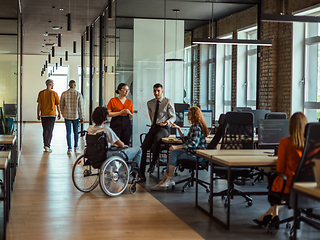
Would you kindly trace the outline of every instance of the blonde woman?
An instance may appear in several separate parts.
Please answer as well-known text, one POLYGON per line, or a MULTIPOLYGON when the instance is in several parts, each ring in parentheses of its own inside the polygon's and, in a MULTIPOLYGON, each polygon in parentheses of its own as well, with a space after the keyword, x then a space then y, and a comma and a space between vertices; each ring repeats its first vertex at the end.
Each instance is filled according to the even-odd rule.
MULTIPOLYGON (((289 124, 289 131, 290 137, 285 138, 280 140, 278 151, 278 158, 277 162, 276 171, 285 175, 287 179, 284 191, 281 199, 276 195, 280 195, 282 190, 283 182, 282 178, 279 176, 276 177, 271 187, 270 191, 268 195, 268 200, 271 205, 267 212, 260 217, 253 220, 253 221, 260 226, 267 226, 271 221, 271 223, 279 221, 278 211, 282 201, 286 201, 289 195, 291 183, 296 170, 299 164, 302 154, 305 142, 304 134, 305 128, 308 122, 306 116, 301 112, 297 112, 292 115, 289 124)), ((274 227, 278 229, 279 225, 274 227)))
POLYGON ((153 190, 162 190, 175 185, 173 178, 174 170, 177 164, 178 159, 190 159, 196 161, 195 153, 195 149, 206 149, 206 138, 209 133, 208 129, 206 125, 201 111, 199 107, 192 107, 188 109, 188 119, 192 124, 189 131, 187 136, 184 136, 179 126, 175 124, 171 123, 173 125, 170 127, 178 129, 183 142, 183 144, 179 145, 173 145, 168 149, 171 151, 169 161, 167 165, 166 173, 162 181, 157 185, 150 188, 153 190))

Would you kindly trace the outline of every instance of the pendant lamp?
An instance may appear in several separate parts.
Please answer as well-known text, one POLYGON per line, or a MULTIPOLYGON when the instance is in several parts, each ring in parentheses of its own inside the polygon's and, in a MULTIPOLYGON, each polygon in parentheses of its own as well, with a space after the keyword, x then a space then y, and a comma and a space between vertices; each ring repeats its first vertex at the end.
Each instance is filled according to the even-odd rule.
POLYGON ((167 59, 166 58, 166 62, 182 62, 185 60, 183 59, 177 58, 177 32, 178 31, 177 28, 177 13, 181 10, 177 9, 173 9, 173 13, 174 11, 176 15, 175 26, 175 58, 167 59))

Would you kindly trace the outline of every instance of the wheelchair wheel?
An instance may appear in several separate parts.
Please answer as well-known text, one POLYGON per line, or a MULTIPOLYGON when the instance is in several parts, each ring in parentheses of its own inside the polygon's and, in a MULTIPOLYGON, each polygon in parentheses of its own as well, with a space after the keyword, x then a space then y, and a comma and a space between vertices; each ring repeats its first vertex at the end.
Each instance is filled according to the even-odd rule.
POLYGON ((100 169, 100 186, 103 192, 108 195, 111 196, 117 196, 121 194, 126 188, 128 184, 129 178, 129 174, 128 167, 126 163, 122 158, 117 156, 113 156, 113 157, 108 158, 102 165, 100 169))
POLYGON ((80 191, 83 192, 89 192, 95 189, 99 183, 99 169, 95 169, 90 165, 85 165, 85 160, 84 155, 83 155, 78 158, 74 164, 72 172, 72 178, 74 186, 80 191))

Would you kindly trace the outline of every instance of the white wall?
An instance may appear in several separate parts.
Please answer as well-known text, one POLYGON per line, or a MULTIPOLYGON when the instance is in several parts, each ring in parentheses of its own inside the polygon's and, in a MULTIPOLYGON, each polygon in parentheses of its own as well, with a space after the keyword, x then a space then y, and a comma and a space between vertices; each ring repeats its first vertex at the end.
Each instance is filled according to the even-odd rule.
MULTIPOLYGON (((23 121, 37 121, 36 108, 37 110, 37 101, 38 92, 46 88, 45 83, 47 76, 46 72, 42 77, 40 73, 45 61, 47 60, 47 55, 23 55, 22 86, 22 115, 23 121)), ((78 66, 80 66, 80 56, 69 56, 69 62, 63 62, 63 66, 69 66, 69 80, 73 79, 78 83, 78 66)), ((85 120, 88 120, 88 111, 86 110, 85 120)), ((53 61, 60 58, 60 56, 54 56, 53 61)), ((77 84, 77 90, 79 90, 80 84, 77 84)))

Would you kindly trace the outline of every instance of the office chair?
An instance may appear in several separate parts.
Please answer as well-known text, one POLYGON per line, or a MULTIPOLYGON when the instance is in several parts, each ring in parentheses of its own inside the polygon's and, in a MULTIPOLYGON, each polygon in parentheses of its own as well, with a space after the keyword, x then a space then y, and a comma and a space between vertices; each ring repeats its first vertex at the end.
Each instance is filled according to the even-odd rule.
POLYGON ((269 112, 271 113, 266 113, 265 115, 265 119, 287 119, 287 114, 284 112, 269 112))
MULTIPOLYGON (((288 199, 285 204, 289 209, 293 208, 294 200, 294 191, 293 186, 295 182, 315 182, 314 174, 313 169, 313 164, 312 160, 316 158, 320 158, 320 123, 309 123, 306 127, 305 134, 306 140, 301 159, 291 183, 290 191, 288 199)), ((313 208, 320 208, 320 202, 311 199, 298 194, 298 205, 297 207, 299 212, 297 222, 298 220, 297 228, 301 227, 300 226, 300 222, 304 222, 313 227, 320 230, 320 224, 311 219, 312 218, 320 220, 320 216, 312 213, 313 208), (301 216, 301 213, 305 214, 307 216, 301 216)), ((273 223, 268 224, 268 232, 272 231, 271 229, 283 223, 287 223, 285 228, 290 228, 290 224, 289 222, 293 221, 293 216, 273 223)), ((282 198, 282 193, 286 184, 283 184, 283 188, 281 193, 270 193, 275 196, 282 198)), ((292 228, 290 233, 292 234, 294 228, 292 228)), ((278 175, 282 177, 280 173, 278 175)))
MULTIPOLYGON (((248 112, 229 112, 225 115, 224 126, 225 128, 221 143, 221 149, 254 149, 253 118, 253 114, 248 112)), ((253 177, 253 170, 250 168, 231 168, 231 178, 230 195, 232 199, 236 194, 244 197, 247 202, 248 206, 252 206, 252 198, 247 195, 243 192, 235 188, 234 185, 239 180, 243 183, 253 177)), ((213 172, 217 176, 213 179, 228 179, 228 169, 224 167, 217 166, 213 166, 213 172)), ((225 190, 220 192, 213 195, 214 196, 221 196, 222 200, 227 194, 227 190, 225 190)), ((229 199, 225 197, 225 206, 227 206, 229 199)))
MULTIPOLYGON (((181 172, 187 169, 191 172, 191 176, 188 178, 182 180, 175 183, 176 185, 181 183, 186 182, 182 188, 182 192, 184 192, 186 187, 189 186, 189 187, 193 187, 194 183, 196 179, 195 180, 196 161, 191 159, 178 159, 177 166, 177 167, 181 172)), ((224 133, 224 122, 225 114, 221 114, 219 118, 219 126, 217 130, 215 135, 209 144, 208 143, 207 149, 215 149, 224 133)), ((203 160, 199 160, 198 170, 204 170, 208 171, 208 167, 209 167, 208 161, 203 160)), ((206 189, 206 192, 210 192, 209 188, 207 187, 211 184, 200 179, 198 179, 198 183, 206 189)))

